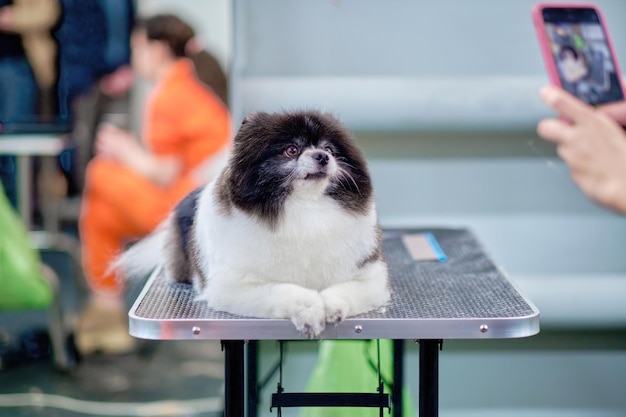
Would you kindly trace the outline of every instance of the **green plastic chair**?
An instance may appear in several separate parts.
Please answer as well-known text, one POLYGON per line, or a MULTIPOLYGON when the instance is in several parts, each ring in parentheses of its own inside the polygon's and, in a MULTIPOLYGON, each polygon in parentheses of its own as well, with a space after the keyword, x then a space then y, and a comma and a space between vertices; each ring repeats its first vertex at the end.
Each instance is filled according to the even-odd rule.
POLYGON ((28 233, 22 220, 15 211, 8 200, 0 183, 0 312, 7 311, 41 309, 48 309, 48 329, 52 347, 55 366, 61 369, 69 369, 73 363, 66 347, 67 335, 64 324, 62 309, 60 303, 60 291, 58 278, 52 270, 42 264, 38 251, 32 247, 28 233))
MULTIPOLYGON (((367 363, 377 363, 379 355, 381 373, 384 380, 389 381, 393 380, 393 340, 380 340, 380 356, 377 351, 378 347, 375 341, 349 340, 327 340, 319 343, 318 361, 307 385, 307 392, 375 392, 378 382, 378 371, 367 363)), ((379 409, 324 407, 302 408, 298 417, 379 417, 379 409)), ((403 391, 402 416, 415 416, 415 410, 413 401, 408 389, 404 387, 403 391)), ((385 383, 385 391, 389 393, 391 388, 385 383)))

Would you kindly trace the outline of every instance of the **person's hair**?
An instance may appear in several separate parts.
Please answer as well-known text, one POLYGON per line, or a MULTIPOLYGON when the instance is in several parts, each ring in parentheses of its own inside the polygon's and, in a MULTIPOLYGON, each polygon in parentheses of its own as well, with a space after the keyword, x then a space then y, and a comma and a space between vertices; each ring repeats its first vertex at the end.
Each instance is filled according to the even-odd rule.
POLYGON ((146 38, 151 41, 159 41, 164 43, 169 49, 173 56, 178 58, 183 57, 189 58, 193 62, 198 79, 207 86, 226 104, 228 103, 228 83, 226 75, 216 58, 206 50, 198 48, 195 42, 195 32, 191 26, 178 17, 172 14, 159 14, 143 20, 139 20, 135 25, 136 29, 145 30, 146 38))
POLYGON ((563 59, 565 55, 566 52, 571 52, 574 58, 574 59, 578 60, 579 56, 579 53, 574 47, 566 45, 562 46, 558 54, 559 58, 563 59))
POLYGON ((188 42, 196 35, 192 27, 176 16, 171 14, 160 14, 146 19, 140 20, 135 25, 136 29, 140 29, 145 30, 147 39, 153 41, 159 41, 164 43, 175 57, 185 57, 188 42))
POLYGON ((199 52, 190 54, 189 57, 194 64, 198 78, 202 82, 208 86, 222 101, 226 105, 228 105, 228 82, 227 77, 216 58, 206 50, 200 50, 199 52))

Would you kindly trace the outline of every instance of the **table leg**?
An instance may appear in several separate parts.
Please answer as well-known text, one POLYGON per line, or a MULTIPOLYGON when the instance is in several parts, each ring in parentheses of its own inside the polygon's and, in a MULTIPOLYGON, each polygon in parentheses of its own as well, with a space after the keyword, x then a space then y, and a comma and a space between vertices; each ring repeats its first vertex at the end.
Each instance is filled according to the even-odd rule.
POLYGON ((222 345, 225 352, 225 396, 224 413, 225 417, 240 417, 244 416, 245 411, 245 394, 244 351, 244 340, 236 340, 234 341, 222 341, 222 345))
POLYGON ((258 341, 249 341, 247 345, 247 361, 246 366, 248 383, 247 388, 248 397, 247 408, 248 413, 246 417, 256 417, 258 409, 258 391, 257 387, 258 383, 258 379, 257 375, 258 371, 258 362, 257 358, 258 348, 258 341))
POLYGON ((420 349, 419 350, 419 417, 438 417, 438 359, 439 351, 442 341, 440 340, 419 340, 420 349))
POLYGON ((48 156, 40 157, 40 171, 38 179, 46 179, 40 190, 41 184, 37 181, 36 192, 38 207, 42 216, 43 226, 43 230, 51 235, 55 235, 59 233, 59 203, 61 199, 58 195, 58 191, 50 188, 56 188, 55 181, 55 177, 57 177, 56 166, 57 161, 56 157, 48 156))
POLYGON ((404 340, 393 340, 393 389, 391 395, 393 407, 393 417, 402 417, 403 405, 403 374, 404 352, 404 340))
POLYGON ((18 205, 20 214, 27 230, 31 230, 32 226, 32 222, 31 218, 32 214, 31 196, 30 192, 31 186, 31 170, 32 168, 31 157, 26 155, 19 155, 17 158, 17 175, 18 197, 18 205))

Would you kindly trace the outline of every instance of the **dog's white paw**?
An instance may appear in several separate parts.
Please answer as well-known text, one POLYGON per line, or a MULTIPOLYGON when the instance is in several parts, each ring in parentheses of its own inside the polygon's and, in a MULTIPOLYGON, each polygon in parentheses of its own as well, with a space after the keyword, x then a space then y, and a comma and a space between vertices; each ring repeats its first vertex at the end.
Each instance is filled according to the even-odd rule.
POLYGON ((291 319, 297 330, 301 332, 306 337, 310 339, 315 338, 324 330, 326 321, 325 320, 325 312, 323 304, 320 302, 303 308, 294 313, 291 319))
POLYGON ((337 292, 329 288, 321 292, 321 296, 324 302, 325 318, 325 322, 329 324, 337 324, 347 317, 348 313, 348 301, 337 294, 337 292))

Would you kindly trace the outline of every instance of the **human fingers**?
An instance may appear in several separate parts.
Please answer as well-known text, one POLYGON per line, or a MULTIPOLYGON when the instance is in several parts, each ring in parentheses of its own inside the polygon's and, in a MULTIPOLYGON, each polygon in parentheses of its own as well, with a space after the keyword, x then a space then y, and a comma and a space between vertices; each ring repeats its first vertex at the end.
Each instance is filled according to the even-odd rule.
POLYGON ((564 90, 553 86, 545 86, 540 91, 540 96, 543 101, 560 115, 565 117, 575 123, 582 121, 594 113, 594 109, 590 106, 575 97, 564 90))
POLYGON ((119 96, 127 92, 132 86, 134 78, 134 75, 128 64, 119 68, 114 72, 103 77, 100 83, 100 88, 104 94, 113 97, 119 96))
POLYGON ((94 145, 94 149, 96 154, 99 155, 103 155, 107 153, 108 147, 105 142, 99 139, 97 139, 94 145))
POLYGON ((107 135, 102 133, 99 133, 95 141, 95 147, 96 151, 101 151, 107 148, 109 140, 107 135))
POLYGON ((110 156, 115 153, 117 146, 118 141, 116 139, 116 135, 105 131, 100 131, 95 142, 95 149, 97 154, 105 155, 110 156))
POLYGON ((610 117, 614 120, 622 125, 626 125, 626 101, 621 101, 619 102, 611 103, 599 107, 599 110, 610 117))
POLYGON ((112 124, 104 122, 100 124, 96 132, 96 137, 97 141, 108 141, 117 135, 115 128, 112 124))
POLYGON ((98 132, 104 132, 108 133, 120 131, 119 130, 113 123, 106 121, 104 121, 99 124, 98 128, 98 132))
POLYGON ((548 118, 540 121, 537 126, 537 134, 541 137, 549 141, 559 143, 565 141, 572 136, 573 132, 573 127, 565 122, 558 119, 548 118))
POLYGON ((14 16, 13 6, 4 6, 0 8, 0 29, 9 31, 13 28, 14 16))

